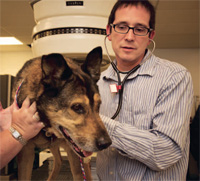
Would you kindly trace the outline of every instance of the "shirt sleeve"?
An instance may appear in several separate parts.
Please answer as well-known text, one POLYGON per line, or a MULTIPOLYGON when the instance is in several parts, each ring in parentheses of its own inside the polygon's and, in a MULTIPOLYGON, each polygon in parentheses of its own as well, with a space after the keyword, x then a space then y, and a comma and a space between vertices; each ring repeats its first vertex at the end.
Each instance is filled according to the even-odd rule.
POLYGON ((102 120, 104 123, 112 140, 112 145, 110 146, 117 148, 121 154, 130 158, 135 159, 145 164, 152 169, 158 171, 165 169, 169 167, 178 161, 183 155, 184 150, 186 147, 187 139, 189 139, 189 129, 191 108, 193 96, 193 89, 192 82, 190 74, 186 71, 182 71, 174 74, 170 76, 168 80, 163 87, 158 98, 152 114, 152 128, 147 130, 142 130, 128 124, 118 122, 107 117, 103 115, 101 115, 102 120))

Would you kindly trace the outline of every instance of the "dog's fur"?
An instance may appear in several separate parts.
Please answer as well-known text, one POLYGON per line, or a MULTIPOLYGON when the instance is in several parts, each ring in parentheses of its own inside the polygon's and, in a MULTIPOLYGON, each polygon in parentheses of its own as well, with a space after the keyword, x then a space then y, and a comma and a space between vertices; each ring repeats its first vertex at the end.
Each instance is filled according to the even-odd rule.
MULTIPOLYGON (((54 168, 48 180, 52 180, 55 179, 59 172, 61 164, 61 158, 59 150, 60 146, 64 148, 67 153, 72 173, 74 180, 82 180, 83 178, 79 161, 79 157, 89 156, 90 152, 95 152, 107 148, 111 143, 110 138, 99 116, 99 108, 101 101, 96 83, 100 76, 100 66, 102 59, 102 51, 101 47, 97 47, 88 54, 85 63, 81 66, 79 66, 69 59, 64 57, 60 54, 53 54, 45 55, 40 58, 33 59, 27 62, 18 73, 15 80, 12 98, 14 98, 15 92, 23 80, 23 82, 17 96, 17 100, 19 107, 21 106, 23 101, 27 96, 30 98, 31 102, 36 101, 38 114, 39 113, 40 119, 45 124, 45 128, 34 138, 28 141, 18 156, 18 180, 30 180, 34 158, 34 148, 36 147, 44 149, 49 148, 54 156, 54 168), (85 151, 77 150, 77 146, 85 151), (73 139, 69 142, 69 136, 73 139)), ((89 164, 84 164, 87 180, 91 180, 91 176, 89 164)))

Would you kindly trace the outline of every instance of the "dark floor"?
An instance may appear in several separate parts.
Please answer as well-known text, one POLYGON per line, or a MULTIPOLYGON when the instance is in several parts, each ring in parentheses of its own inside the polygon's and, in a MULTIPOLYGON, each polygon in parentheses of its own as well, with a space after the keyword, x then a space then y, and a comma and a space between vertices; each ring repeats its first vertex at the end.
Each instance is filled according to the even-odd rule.
MULTIPOLYGON (((47 180, 47 179, 51 172, 53 165, 53 158, 51 157, 44 161, 42 166, 34 170, 33 169, 32 177, 31 181, 42 181, 47 180)), ((60 173, 57 179, 55 180, 62 181, 71 181, 73 180, 72 175, 70 169, 69 163, 67 159, 67 157, 63 157, 62 167, 61 168, 60 173)), ((91 161, 91 166, 92 176, 94 181, 97 181, 98 179, 96 175, 96 167, 95 158, 93 157, 91 161)))
MULTIPOLYGON (((53 157, 50 157, 44 161, 42 166, 38 168, 34 169, 33 169, 31 181, 46 181, 51 173, 53 166, 53 157)), ((68 161, 67 156, 62 156, 62 164, 60 172, 56 180, 57 181, 73 181, 73 178, 70 170, 70 166, 68 161)), ((5 169, 2 169, 0 173, 0 181, 17 181, 17 170, 14 172, 12 171, 7 174, 5 174, 5 169)), ((96 175, 96 158, 94 157, 92 157, 91 162, 91 167, 92 177, 94 181, 98 181, 98 179, 96 175)))

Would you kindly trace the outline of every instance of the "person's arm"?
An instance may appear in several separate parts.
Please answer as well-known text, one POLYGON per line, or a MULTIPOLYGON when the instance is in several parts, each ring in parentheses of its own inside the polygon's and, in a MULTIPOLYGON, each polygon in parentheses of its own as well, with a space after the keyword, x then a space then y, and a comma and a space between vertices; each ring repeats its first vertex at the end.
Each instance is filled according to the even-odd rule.
POLYGON ((146 130, 142 130, 128 124, 121 123, 111 119, 105 116, 101 115, 102 120, 104 123, 112 140, 112 145, 110 146, 117 148, 121 154, 130 158, 136 159, 145 164, 152 169, 158 171, 165 169, 177 162, 182 156, 183 150, 185 146, 186 140, 189 133, 189 128, 191 107, 193 95, 193 89, 191 77, 188 72, 180 72, 175 74, 170 78, 161 91, 156 104, 154 108, 153 113, 151 116, 152 120, 152 129, 146 130))
POLYGON ((1 139, 0 144, 0 168, 2 168, 12 160, 18 153, 22 148, 24 146, 12 136, 9 130, 5 130, 2 132, 0 132, 0 141, 1 139))
POLYGON ((12 116, 12 112, 14 104, 13 104, 5 109, 4 110, 0 101, 0 132, 4 130, 9 129, 9 128, 11 125, 12 116))
MULTIPOLYGON (((23 102, 23 103, 21 108, 19 109, 16 104, 16 102, 13 103, 11 107, 6 109, 5 112, 1 107, 0 114, 0 122, 5 120, 9 123, 7 124, 10 125, 22 135, 23 139, 27 141, 37 135, 42 128, 44 127, 43 123, 39 122, 39 118, 37 115, 36 109, 36 105, 35 101, 34 103, 30 105, 30 102, 28 98, 23 102), (11 119, 13 120, 8 120, 11 119)), ((16 140, 8 129, 4 129, 0 134, 0 168, 3 168, 10 160, 16 156, 18 152, 22 149, 23 145, 17 140, 16 140)))

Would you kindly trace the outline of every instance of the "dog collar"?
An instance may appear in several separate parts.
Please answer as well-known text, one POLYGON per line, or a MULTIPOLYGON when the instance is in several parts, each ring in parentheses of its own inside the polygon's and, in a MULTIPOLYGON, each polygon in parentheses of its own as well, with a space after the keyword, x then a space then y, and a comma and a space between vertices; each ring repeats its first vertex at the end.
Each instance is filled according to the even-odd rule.
POLYGON ((18 87, 15 95, 16 103, 19 109, 18 99, 17 101, 17 99, 19 91, 24 81, 23 79, 22 81, 18 87))

